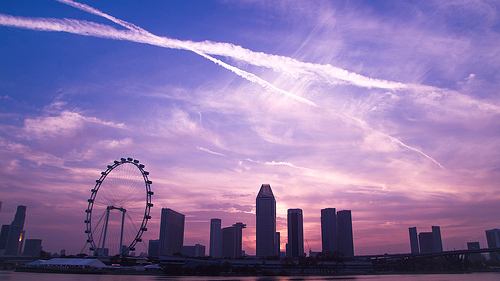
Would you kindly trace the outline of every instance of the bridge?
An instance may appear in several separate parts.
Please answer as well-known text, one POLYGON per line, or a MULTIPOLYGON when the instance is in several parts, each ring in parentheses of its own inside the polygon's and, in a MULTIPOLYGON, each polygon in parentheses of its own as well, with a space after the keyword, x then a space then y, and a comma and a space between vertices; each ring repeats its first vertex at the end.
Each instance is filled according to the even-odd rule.
POLYGON ((413 254, 409 253, 397 254, 388 254, 370 255, 356 256, 356 258, 370 260, 374 266, 375 271, 387 271, 418 272, 427 271, 431 272, 438 271, 447 271, 454 272, 459 271, 461 272, 473 269, 486 268, 480 255, 486 253, 500 253, 500 248, 483 248, 485 249, 463 250, 456 250, 433 253, 413 254))

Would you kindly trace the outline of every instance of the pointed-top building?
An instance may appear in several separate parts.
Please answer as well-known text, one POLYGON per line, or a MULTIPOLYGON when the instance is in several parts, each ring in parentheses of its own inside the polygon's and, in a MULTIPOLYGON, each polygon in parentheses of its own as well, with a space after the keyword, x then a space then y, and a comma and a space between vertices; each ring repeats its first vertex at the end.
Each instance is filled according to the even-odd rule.
POLYGON ((276 255, 276 216, 276 201, 271 188, 270 184, 262 184, 259 192, 256 198, 256 255, 259 257, 271 257, 276 255))
POLYGON ((7 237, 4 254, 7 255, 16 256, 20 254, 24 237, 24 226, 26 214, 26 206, 19 205, 17 208, 14 219, 9 227, 9 231, 7 237))

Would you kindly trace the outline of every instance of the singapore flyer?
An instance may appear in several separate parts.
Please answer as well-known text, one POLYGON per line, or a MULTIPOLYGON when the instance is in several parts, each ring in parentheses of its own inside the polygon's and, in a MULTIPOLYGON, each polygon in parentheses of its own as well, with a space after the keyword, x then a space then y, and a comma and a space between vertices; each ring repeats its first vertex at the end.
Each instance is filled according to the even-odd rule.
POLYGON ((154 193, 151 189, 152 181, 148 179, 149 173, 145 169, 145 165, 140 163, 138 159, 128 158, 121 158, 120 160, 116 160, 105 169, 100 175, 91 191, 85 215, 85 231, 87 238, 86 243, 89 247, 91 254, 98 256, 111 256, 115 255, 126 256, 135 250, 140 242, 143 246, 142 237, 143 233, 147 231, 147 224, 151 217, 150 213, 153 206, 151 199, 154 193))

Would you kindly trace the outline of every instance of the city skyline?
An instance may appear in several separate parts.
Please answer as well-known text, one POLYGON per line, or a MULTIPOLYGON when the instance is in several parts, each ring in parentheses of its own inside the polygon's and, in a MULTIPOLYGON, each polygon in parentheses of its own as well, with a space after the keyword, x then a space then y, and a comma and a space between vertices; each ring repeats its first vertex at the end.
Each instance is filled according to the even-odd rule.
MULTIPOLYGON (((114 17, 113 21, 59 2, 42 0, 27 4, 22 1, 0 2, 0 153, 5 165, 0 171, 1 224, 11 224, 17 205, 29 206, 25 227, 27 238, 43 239, 43 248, 55 253, 62 249, 75 253, 81 249, 85 240, 82 218, 89 192, 104 167, 119 157, 132 157, 146 164, 153 184, 154 204, 144 241, 158 238, 162 206, 185 213, 185 245, 209 244, 210 218, 221 218, 224 227, 241 221, 247 225, 243 232, 243 248, 250 254, 256 253, 255 190, 263 183, 269 183, 279 200, 276 206, 276 232, 280 232, 281 251, 285 250, 288 208, 303 209, 304 235, 313 251, 321 250, 321 208, 351 209, 356 254, 409 252, 408 227, 423 229, 439 224, 445 249, 465 248, 467 240, 486 245, 484 230, 500 227, 496 212, 500 207, 499 183, 500 120, 498 35, 498 3, 482 2, 478 4, 438 1, 412 2, 334 1, 272 3, 204 1, 195 5, 183 1, 113 2, 82 2, 114 17)), ((139 244, 137 251, 147 251, 147 245, 139 244)))
MULTIPOLYGON (((200 257, 208 257, 218 259, 235 259, 251 256, 245 250, 242 243, 243 233, 246 224, 239 222, 221 229, 221 219, 215 218, 210 219, 210 252, 206 255, 206 246, 198 243, 194 245, 184 245, 184 239, 185 215, 168 208, 162 208, 160 235, 157 239, 147 241, 147 252, 140 252, 140 256, 145 255, 151 258, 159 258, 169 256, 200 257)), ((337 212, 335 208, 321 209, 321 225, 322 251, 316 253, 309 247, 309 254, 304 251, 304 240, 309 245, 308 241, 303 234, 303 213, 301 209, 288 209, 287 228, 288 235, 284 252, 280 252, 280 232, 275 232, 272 237, 265 237, 273 246, 271 255, 262 255, 262 249, 254 256, 261 259, 283 257, 293 258, 314 257, 321 253, 324 257, 355 257, 351 210, 341 210, 337 212)), ((0 237, 0 256, 16 256, 37 257, 42 254, 42 239, 25 238, 24 222, 26 215, 26 206, 18 205, 12 224, 3 225, 0 237)), ((433 225, 430 232, 423 232, 417 233, 417 227, 408 228, 409 232, 410 256, 434 253, 443 253, 443 248, 440 226, 433 225)), ((262 184, 257 196, 256 205, 264 206, 264 211, 275 208, 276 202, 269 184, 262 184), (258 202, 261 198, 272 199, 272 204, 258 202)), ((485 230, 488 249, 499 248, 500 242, 500 229, 485 230)), ((115 255, 108 247, 95 249, 87 242, 80 254, 84 254, 90 249, 89 255, 100 256, 110 256, 115 255)), ((467 250, 481 250, 480 242, 474 241, 467 241, 467 250)), ((125 245, 121 247, 121 255, 136 254, 135 249, 128 249, 125 245)), ((479 254, 474 254, 470 257, 478 262, 482 259, 479 254)), ((262 219, 262 214, 273 214, 273 212, 266 213, 261 211, 254 217, 262 219)), ((498 260, 496 253, 489 253, 490 259, 498 260)), ((61 248, 60 255, 65 256, 67 251, 61 248)), ((267 240, 263 240, 265 245, 267 240)), ((53 254, 58 256, 58 252, 53 254)))

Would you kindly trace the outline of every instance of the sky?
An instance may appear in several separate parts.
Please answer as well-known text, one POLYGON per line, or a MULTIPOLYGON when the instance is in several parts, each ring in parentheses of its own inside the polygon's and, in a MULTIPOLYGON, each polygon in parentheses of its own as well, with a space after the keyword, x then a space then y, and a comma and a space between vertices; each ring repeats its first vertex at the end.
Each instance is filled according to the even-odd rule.
MULTIPOLYGON (((0 156, 4 165, 0 172, 0 224, 10 223, 17 205, 27 205, 26 238, 42 238, 44 250, 78 253, 85 247, 84 217, 90 190, 107 165, 124 156, 140 160, 149 172, 154 192, 152 214, 144 240, 158 239, 160 208, 171 208, 186 215, 185 244, 208 244, 210 218, 222 218, 222 226, 245 222, 243 249, 249 254, 255 253, 255 198, 262 183, 270 183, 277 201, 277 228, 281 233, 282 251, 286 242, 286 209, 303 208, 305 250, 321 250, 320 209, 329 207, 352 210, 355 254, 400 253, 409 252, 408 227, 415 226, 421 231, 430 231, 432 224, 441 226, 444 250, 465 248, 468 241, 478 241, 486 247, 484 230, 500 227, 500 96, 500 2, 488 1, 155 1, 88 1, 82 2, 9 0, 0 2, 0 156)), ((125 206, 145 206, 145 190, 137 187, 125 206)), ((110 181, 103 193, 119 194, 117 185, 110 181)), ((137 252, 146 250, 145 243, 139 243, 137 252)))

